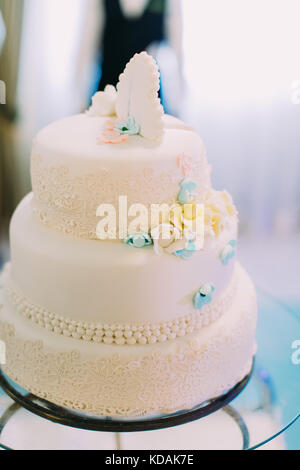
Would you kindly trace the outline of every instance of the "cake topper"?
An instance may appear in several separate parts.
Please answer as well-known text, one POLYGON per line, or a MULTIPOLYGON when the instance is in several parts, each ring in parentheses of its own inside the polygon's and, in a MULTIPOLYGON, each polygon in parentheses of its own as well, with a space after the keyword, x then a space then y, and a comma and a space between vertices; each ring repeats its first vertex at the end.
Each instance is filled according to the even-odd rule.
POLYGON ((124 71, 121 75, 117 88, 116 113, 119 120, 125 123, 131 122, 138 126, 140 135, 151 140, 157 140, 162 136, 163 130, 163 122, 162 117, 164 113, 158 94, 160 87, 160 77, 157 63, 149 54, 143 52, 134 56, 127 65, 124 71))

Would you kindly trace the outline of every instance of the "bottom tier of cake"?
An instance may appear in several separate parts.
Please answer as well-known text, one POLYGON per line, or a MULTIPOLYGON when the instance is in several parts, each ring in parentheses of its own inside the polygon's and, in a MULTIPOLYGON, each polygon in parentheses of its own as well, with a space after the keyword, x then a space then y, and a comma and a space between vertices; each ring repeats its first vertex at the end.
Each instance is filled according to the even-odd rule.
POLYGON ((90 343, 57 335, 42 328, 23 317, 15 311, 5 293, 5 275, 0 284, 0 339, 6 346, 6 364, 2 366, 5 373, 13 380, 34 394, 64 407, 95 414, 112 417, 125 417, 144 416, 148 414, 163 414, 191 408, 220 395, 243 379, 250 371, 256 348, 255 335, 257 316, 256 296, 254 286, 245 271, 238 265, 238 285, 237 292, 231 306, 219 320, 195 333, 171 341, 149 345, 122 346, 90 343))

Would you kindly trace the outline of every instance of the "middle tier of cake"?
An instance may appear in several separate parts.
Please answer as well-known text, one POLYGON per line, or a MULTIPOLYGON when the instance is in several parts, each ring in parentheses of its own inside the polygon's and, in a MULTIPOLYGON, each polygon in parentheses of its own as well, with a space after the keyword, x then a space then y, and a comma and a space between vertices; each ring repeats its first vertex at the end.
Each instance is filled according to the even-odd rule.
POLYGON ((160 336, 172 339, 179 335, 183 335, 209 324, 218 319, 230 304, 236 285, 234 272, 235 262, 233 258, 226 266, 221 262, 219 253, 235 234, 225 230, 216 239, 206 241, 203 250, 195 253, 187 262, 172 255, 158 256, 151 246, 140 250, 127 245, 119 241, 103 241, 84 240, 62 234, 44 226, 33 213, 31 206, 32 195, 30 193, 21 203, 16 211, 11 224, 11 255, 12 261, 8 286, 10 296, 20 312, 44 326, 52 328, 57 332, 90 340, 95 338, 98 331, 101 342, 108 330, 107 343, 115 340, 119 344, 131 337, 137 327, 146 329, 148 339, 160 336), (211 303, 203 306, 200 310, 195 308, 193 298, 200 287, 208 284, 214 287, 211 303))

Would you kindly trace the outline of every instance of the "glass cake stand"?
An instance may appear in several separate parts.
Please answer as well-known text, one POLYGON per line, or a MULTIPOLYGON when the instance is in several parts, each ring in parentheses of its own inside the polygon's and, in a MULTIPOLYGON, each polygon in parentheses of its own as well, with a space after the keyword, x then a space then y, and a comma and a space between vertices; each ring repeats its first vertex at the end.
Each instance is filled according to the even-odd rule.
POLYGON ((252 373, 222 396, 193 408, 169 415, 132 419, 114 419, 89 415, 65 409, 38 398, 22 389, 11 381, 0 370, 0 448, 5 450, 18 449, 70 449, 137 450, 141 449, 160 450, 168 449, 179 450, 231 449, 244 450, 263 448, 283 449, 287 448, 300 449, 300 389, 300 365, 295 354, 295 341, 300 340, 300 317, 278 300, 259 290, 258 350, 252 373))

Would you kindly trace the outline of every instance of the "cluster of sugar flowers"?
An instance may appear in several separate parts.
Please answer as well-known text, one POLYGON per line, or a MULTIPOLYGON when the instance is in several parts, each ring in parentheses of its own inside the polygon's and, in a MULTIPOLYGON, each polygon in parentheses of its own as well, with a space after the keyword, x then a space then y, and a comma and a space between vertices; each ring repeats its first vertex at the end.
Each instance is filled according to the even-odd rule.
POLYGON ((152 230, 151 235, 156 253, 161 255, 162 253, 172 254, 183 259, 189 259, 195 251, 202 249, 204 241, 204 208, 202 204, 191 203, 183 205, 176 203, 170 209, 168 216, 168 223, 162 224, 152 230))
POLYGON ((126 142, 128 139, 128 135, 124 134, 122 134, 119 132, 115 130, 115 120, 107 120, 105 124, 105 128, 103 132, 101 134, 99 139, 99 143, 104 144, 120 144, 126 142))
POLYGON ((118 121, 117 119, 113 119, 106 121, 105 126, 105 130, 101 134, 99 141, 99 143, 106 144, 119 144, 123 143, 127 141, 129 136, 138 135, 140 132, 140 127, 131 116, 125 121, 118 121))
POLYGON ((104 116, 111 117, 111 119, 107 120, 105 124, 104 129, 99 138, 99 143, 104 144, 120 144, 125 142, 128 140, 128 136, 138 135, 141 129, 140 126, 133 117, 129 116, 126 120, 118 120, 116 116, 116 105, 118 93, 114 86, 108 85, 105 90, 95 94, 92 99, 92 105, 87 112, 87 115, 94 117, 104 116))

